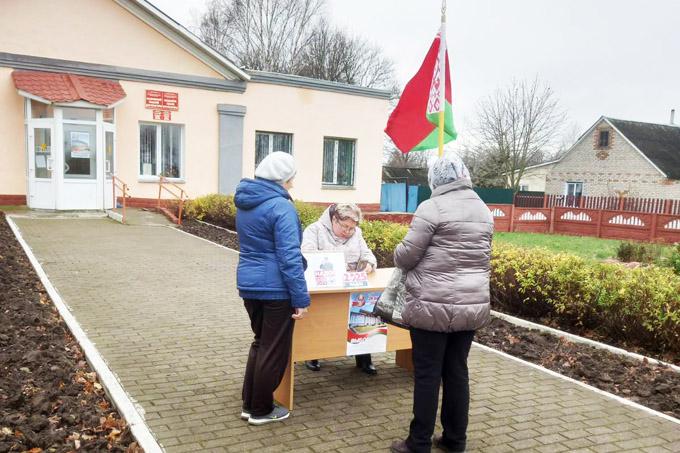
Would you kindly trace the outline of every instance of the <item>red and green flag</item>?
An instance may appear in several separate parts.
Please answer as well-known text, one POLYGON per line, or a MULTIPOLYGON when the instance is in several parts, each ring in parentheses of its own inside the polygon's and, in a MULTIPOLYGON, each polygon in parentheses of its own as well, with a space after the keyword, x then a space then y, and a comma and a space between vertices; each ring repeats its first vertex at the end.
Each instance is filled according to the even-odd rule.
POLYGON ((451 86, 448 59, 444 30, 444 23, 442 29, 433 42, 419 70, 406 86, 396 107, 390 116, 385 131, 391 138, 398 149, 405 153, 414 151, 438 148, 440 138, 438 128, 442 111, 444 119, 442 144, 456 139, 457 135, 453 124, 451 86), (441 90, 444 85, 446 90, 441 90))

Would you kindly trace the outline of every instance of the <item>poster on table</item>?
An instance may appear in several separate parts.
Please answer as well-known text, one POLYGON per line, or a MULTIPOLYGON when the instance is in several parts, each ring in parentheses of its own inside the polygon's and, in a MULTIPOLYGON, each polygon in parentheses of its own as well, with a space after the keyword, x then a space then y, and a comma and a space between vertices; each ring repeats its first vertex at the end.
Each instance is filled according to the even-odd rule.
POLYGON ((372 315, 373 309, 381 294, 380 290, 371 292, 354 292, 350 293, 349 302, 349 309, 347 337, 347 356, 352 355, 385 352, 387 348, 387 325, 380 317, 372 315))
POLYGON ((305 277, 307 284, 309 290, 329 288, 342 288, 344 285, 344 279, 346 267, 344 254, 341 250, 336 252, 304 252, 303 254, 307 262, 307 269, 305 272, 305 277))

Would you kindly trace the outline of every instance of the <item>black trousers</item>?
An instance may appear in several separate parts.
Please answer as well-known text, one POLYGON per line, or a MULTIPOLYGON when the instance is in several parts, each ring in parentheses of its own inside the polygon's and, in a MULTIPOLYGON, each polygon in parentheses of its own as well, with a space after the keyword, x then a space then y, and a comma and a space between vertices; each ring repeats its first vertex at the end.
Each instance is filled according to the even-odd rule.
POLYGON ((244 304, 250 318, 254 339, 250 348, 245 374, 242 393, 243 409, 255 416, 261 416, 270 413, 273 409, 273 393, 280 383, 288 363, 291 349, 294 321, 291 316, 294 312, 289 300, 266 300, 244 299, 244 304))
POLYGON ((441 420, 443 428, 443 442, 449 449, 462 451, 465 449, 469 407, 469 384, 467 360, 474 334, 473 331, 447 333, 435 332, 411 328, 410 333, 413 349, 414 375, 414 387, 413 418, 406 443, 412 451, 418 453, 431 451, 431 439, 434 432, 437 412, 440 382, 443 386, 443 395, 441 413, 441 420))

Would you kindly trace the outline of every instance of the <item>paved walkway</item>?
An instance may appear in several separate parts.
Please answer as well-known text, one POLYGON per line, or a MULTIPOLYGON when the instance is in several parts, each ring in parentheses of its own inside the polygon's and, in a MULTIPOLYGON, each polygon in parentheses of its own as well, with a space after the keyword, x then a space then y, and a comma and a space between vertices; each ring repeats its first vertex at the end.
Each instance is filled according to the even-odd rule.
MULTIPOLYGON (((349 359, 326 360, 321 372, 313 373, 301 368, 296 373, 296 410, 288 421, 254 428, 239 419, 241 381, 250 336, 248 320, 234 287, 237 254, 164 226, 125 226, 108 219, 15 219, 17 225, 66 303, 130 395, 137 402, 155 436, 168 452, 231 451, 367 452, 386 451, 391 441, 404 437, 410 419, 412 378, 395 365, 392 353, 376 356, 380 374, 374 378, 360 374, 349 359)), ((468 451, 493 452, 526 451, 550 452, 571 451, 680 451, 680 426, 475 346, 470 357, 472 396, 468 451)))

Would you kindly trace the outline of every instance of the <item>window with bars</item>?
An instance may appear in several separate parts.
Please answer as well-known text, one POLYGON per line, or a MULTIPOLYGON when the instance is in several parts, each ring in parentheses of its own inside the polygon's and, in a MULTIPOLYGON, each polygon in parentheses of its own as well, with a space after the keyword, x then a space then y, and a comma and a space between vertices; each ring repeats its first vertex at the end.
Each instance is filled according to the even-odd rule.
POLYGON ((354 181, 355 145, 355 140, 350 139, 330 138, 324 138, 323 166, 322 175, 322 183, 325 185, 348 186, 354 186, 354 181))
POLYGON ((280 151, 292 154, 292 142, 293 134, 272 132, 256 131, 255 162, 256 167, 269 154, 276 151, 280 151))
POLYGON ((140 176, 162 176, 170 178, 181 178, 183 175, 182 160, 183 154, 183 126, 174 124, 166 124, 144 123, 140 125, 140 176))

